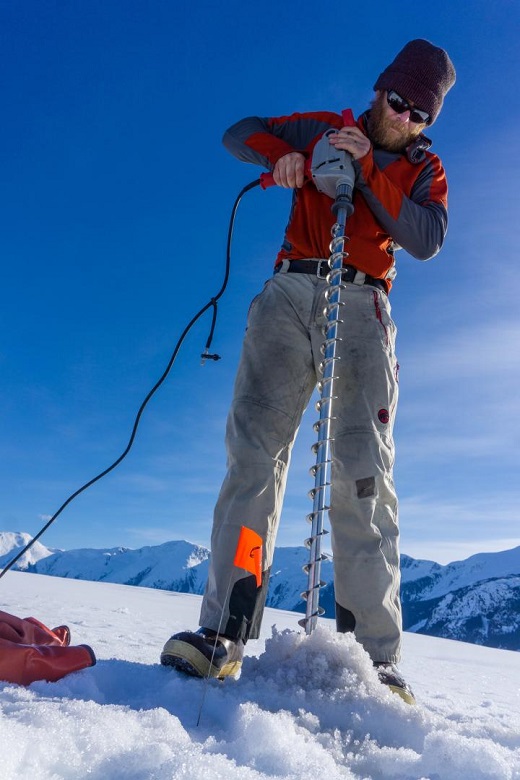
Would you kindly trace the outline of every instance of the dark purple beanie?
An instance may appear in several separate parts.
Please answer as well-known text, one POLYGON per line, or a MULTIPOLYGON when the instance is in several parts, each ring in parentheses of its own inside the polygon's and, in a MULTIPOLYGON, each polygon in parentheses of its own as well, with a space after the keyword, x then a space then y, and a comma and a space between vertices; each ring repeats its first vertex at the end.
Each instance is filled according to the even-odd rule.
POLYGON ((417 108, 428 112, 431 118, 430 125, 434 122, 440 111, 446 94, 455 82, 455 69, 446 51, 422 39, 409 41, 397 55, 392 63, 381 73, 374 86, 374 90, 388 91, 393 89, 405 99, 411 101, 417 108))

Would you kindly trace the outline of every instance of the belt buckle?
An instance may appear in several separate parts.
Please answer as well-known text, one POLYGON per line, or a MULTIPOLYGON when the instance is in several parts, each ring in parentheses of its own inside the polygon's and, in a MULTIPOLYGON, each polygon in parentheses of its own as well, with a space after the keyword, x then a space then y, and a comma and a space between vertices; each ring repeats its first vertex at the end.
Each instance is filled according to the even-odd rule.
POLYGON ((330 268, 328 259, 319 259, 317 265, 316 276, 321 279, 326 279, 327 276, 331 269, 330 268), (327 268, 327 273, 324 277, 321 272, 323 264, 325 264, 327 268))

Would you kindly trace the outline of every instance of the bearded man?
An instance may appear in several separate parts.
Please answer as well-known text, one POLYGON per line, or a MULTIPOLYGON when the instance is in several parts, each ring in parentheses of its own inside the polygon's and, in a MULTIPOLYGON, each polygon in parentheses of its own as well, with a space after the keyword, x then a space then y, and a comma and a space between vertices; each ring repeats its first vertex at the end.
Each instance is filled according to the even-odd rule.
POLYGON ((345 285, 338 346, 331 452, 331 525, 337 631, 353 632, 370 656, 382 682, 411 704, 414 696, 398 669, 402 634, 397 500, 393 479, 394 450, 393 431, 398 391, 398 365, 395 353, 395 330, 388 297, 395 276, 394 253, 401 247, 420 261, 433 257, 442 247, 447 228, 447 182, 440 159, 428 150, 432 143, 422 132, 436 120, 446 94, 455 81, 455 70, 446 52, 425 40, 411 40, 376 80, 373 106, 347 127, 339 114, 317 111, 274 118, 249 117, 232 126, 224 136, 224 144, 238 159, 269 168, 277 185, 294 190, 290 219, 272 276, 251 305, 226 433, 228 469, 215 510, 210 568, 198 631, 175 634, 165 645, 160 662, 199 676, 223 677, 239 670, 246 641, 259 635, 291 451, 301 418, 319 378, 331 231, 334 220, 330 199, 305 177, 306 163, 319 139, 333 127, 328 142, 352 155, 355 172, 354 212, 347 222, 348 253, 341 276, 345 285), (259 588, 255 576, 233 567, 233 558, 242 525, 255 530, 263 540, 263 579, 259 588))

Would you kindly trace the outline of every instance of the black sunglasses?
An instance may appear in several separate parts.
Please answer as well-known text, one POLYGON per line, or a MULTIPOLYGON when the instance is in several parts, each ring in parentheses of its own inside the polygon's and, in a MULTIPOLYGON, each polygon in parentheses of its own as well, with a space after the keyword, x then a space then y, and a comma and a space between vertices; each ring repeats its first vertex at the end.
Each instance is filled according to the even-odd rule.
POLYGON ((386 97, 388 105, 397 113, 401 114, 408 110, 410 111, 410 120, 415 123, 424 124, 429 124, 430 120, 430 115, 425 111, 413 107, 394 90, 387 91, 387 97, 386 97))

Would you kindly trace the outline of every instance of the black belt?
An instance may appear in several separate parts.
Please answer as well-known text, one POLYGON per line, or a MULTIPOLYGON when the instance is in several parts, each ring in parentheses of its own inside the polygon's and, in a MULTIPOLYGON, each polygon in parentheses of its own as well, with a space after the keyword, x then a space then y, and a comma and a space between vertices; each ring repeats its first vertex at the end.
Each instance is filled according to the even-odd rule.
MULTIPOLYGON (((319 278, 325 279, 331 270, 327 260, 290 260, 286 272, 291 273, 303 273, 316 275, 319 278)), ((374 286, 387 293, 388 289, 386 283, 383 279, 373 277, 365 273, 365 278, 363 284, 374 286)), ((345 265, 342 270, 342 281, 347 282, 353 282, 358 271, 354 266, 345 265)), ((283 270, 283 262, 275 267, 275 274, 283 270)))

